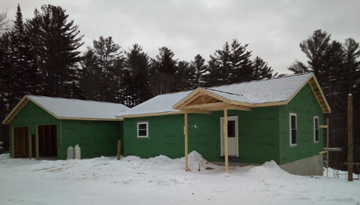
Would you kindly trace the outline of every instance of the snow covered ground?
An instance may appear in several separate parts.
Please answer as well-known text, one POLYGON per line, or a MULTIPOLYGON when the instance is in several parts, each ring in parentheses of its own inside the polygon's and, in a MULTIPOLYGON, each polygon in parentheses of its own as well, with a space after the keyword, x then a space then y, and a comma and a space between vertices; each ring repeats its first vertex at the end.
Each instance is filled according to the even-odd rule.
POLYGON ((105 157, 81 160, 55 161, 19 159, 11 159, 8 154, 0 155, 0 205, 15 204, 152 204, 217 204, 289 204, 293 205, 300 204, 347 204, 360 205, 360 181, 348 182, 344 179, 339 179, 323 177, 307 177, 292 175, 282 170, 273 162, 268 162, 261 166, 253 167, 231 167, 232 174, 224 174, 224 168, 210 164, 204 164, 205 160, 197 152, 193 152, 189 155, 192 172, 183 171, 184 159, 170 159, 164 156, 160 156, 146 160, 131 156, 123 158, 118 162, 115 157, 105 157), (203 164, 200 171, 198 171, 199 163, 203 164), (214 170, 205 170, 211 166, 214 170))

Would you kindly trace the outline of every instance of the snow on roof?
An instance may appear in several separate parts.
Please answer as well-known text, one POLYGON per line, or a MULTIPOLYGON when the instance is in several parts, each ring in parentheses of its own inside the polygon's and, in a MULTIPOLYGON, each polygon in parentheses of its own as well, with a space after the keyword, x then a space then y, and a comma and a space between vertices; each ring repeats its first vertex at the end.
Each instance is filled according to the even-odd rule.
POLYGON ((280 102, 288 100, 296 91, 308 81, 313 74, 309 72, 308 74, 296 75, 278 78, 273 79, 261 80, 240 83, 228 85, 206 88, 206 90, 224 98, 240 102, 255 104, 274 102, 280 102))
POLYGON ((51 97, 39 96, 27 95, 26 97, 35 103, 46 109, 46 110, 54 115, 59 118, 80 118, 103 119, 116 119, 114 114, 123 112, 129 109, 129 108, 121 104, 116 103, 102 102, 92 101, 86 100, 70 99, 51 97))
MULTIPOLYGON (((311 72, 307 74, 295 75, 272 79, 252 81, 228 85, 205 88, 201 88, 221 97, 234 101, 254 104, 286 101, 302 87, 313 75, 311 72)), ((158 113, 175 112, 181 112, 178 110, 174 110, 173 106, 187 96, 191 94, 193 90, 187 91, 167 94, 159 95, 149 100, 122 113, 118 113, 117 116, 142 115, 158 113)))
POLYGON ((172 93, 159 95, 148 100, 122 113, 118 113, 118 115, 123 116, 130 115, 151 114, 157 113, 176 112, 180 112, 179 110, 175 110, 171 107, 176 103, 185 97, 190 93, 193 91, 184 91, 182 92, 172 93))

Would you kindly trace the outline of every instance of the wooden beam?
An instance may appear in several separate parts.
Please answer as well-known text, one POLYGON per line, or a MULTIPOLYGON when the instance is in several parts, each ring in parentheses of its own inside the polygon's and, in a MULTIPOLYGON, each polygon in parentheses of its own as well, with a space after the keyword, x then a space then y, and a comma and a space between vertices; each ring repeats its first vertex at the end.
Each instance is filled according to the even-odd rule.
POLYGON ((224 147, 225 163, 225 171, 226 173, 230 173, 229 169, 229 165, 228 156, 229 158, 228 151, 228 118, 227 120, 228 114, 226 107, 224 110, 224 122, 223 126, 224 134, 224 147))
POLYGON ((323 128, 327 129, 329 127, 326 125, 319 125, 319 128, 323 128))
POLYGON ((118 140, 117 147, 117 160, 120 160, 121 154, 121 140, 118 140))
POLYGON ((192 171, 189 169, 188 162, 188 114, 186 111, 184 114, 184 129, 185 145, 185 171, 192 171))
POLYGON ((36 151, 36 159, 39 160, 39 130, 37 125, 36 127, 36 145, 35 143, 36 151))
POLYGON ((184 106, 183 109, 204 109, 213 107, 217 108, 221 108, 223 109, 227 104, 228 103, 220 102, 218 103, 212 103, 202 104, 192 105, 184 106))
POLYGON ((190 113, 205 114, 211 114, 211 111, 198 109, 187 109, 189 110, 185 110, 185 112, 190 113))
POLYGON ((251 111, 251 108, 249 107, 234 105, 227 105, 226 108, 230 110, 238 110, 247 111, 251 111))
POLYGON ((353 98, 352 94, 349 94, 348 97, 348 117, 347 115, 348 121, 348 161, 347 159, 348 165, 348 181, 353 181, 353 98))
POLYGON ((12 130, 11 140, 12 140, 11 148, 12 147, 11 153, 11 157, 14 158, 15 158, 15 154, 14 156, 15 152, 15 143, 14 139, 16 138, 14 136, 15 132, 14 134, 15 129, 13 126, 11 130, 12 130))
MULTIPOLYGON (((327 119, 327 148, 329 148, 329 116, 327 119)), ((329 151, 327 154, 327 176, 328 178, 329 163, 329 159, 330 161, 329 156, 329 151)))
POLYGON ((202 95, 199 95, 191 101, 188 102, 190 103, 184 103, 183 106, 180 107, 180 109, 184 107, 184 106, 197 104, 203 101, 204 101, 204 100, 207 96, 200 94, 202 95))
POLYGON ((28 138, 29 144, 28 143, 29 146, 29 150, 28 148, 29 152, 29 159, 33 158, 32 157, 32 143, 31 134, 28 135, 29 139, 28 138))

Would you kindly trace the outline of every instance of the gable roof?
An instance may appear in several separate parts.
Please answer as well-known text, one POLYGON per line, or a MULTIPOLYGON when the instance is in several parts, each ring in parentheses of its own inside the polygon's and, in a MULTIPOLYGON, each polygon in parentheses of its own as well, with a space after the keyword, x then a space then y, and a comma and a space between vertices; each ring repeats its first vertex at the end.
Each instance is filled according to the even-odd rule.
POLYGON ((228 85, 219 86, 207 88, 199 88, 195 90, 159 95, 133 108, 118 115, 117 117, 130 117, 147 116, 182 113, 181 107, 192 100, 201 93, 212 97, 218 100, 213 102, 223 101, 228 103, 249 108, 280 105, 288 104, 291 100, 305 85, 309 83, 324 113, 330 113, 331 111, 323 93, 315 77, 312 73, 306 73, 308 74, 295 75, 272 79, 252 81, 228 85))
POLYGON ((129 109, 129 108, 121 104, 116 103, 102 102, 83 100, 52 97, 25 95, 22 99, 4 120, 2 124, 8 124, 26 104, 30 101, 46 111, 54 117, 58 119, 96 120, 113 121, 117 121, 122 120, 115 117, 115 113, 120 113, 125 111, 129 109))

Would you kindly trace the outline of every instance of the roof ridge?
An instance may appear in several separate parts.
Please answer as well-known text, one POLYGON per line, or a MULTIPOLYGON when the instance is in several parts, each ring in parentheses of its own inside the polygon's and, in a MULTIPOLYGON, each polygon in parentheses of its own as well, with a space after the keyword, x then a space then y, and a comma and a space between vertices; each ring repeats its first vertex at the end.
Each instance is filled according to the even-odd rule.
POLYGON ((77 101, 83 101, 90 102, 103 103, 114 104, 121 105, 126 106, 120 103, 109 102, 103 101, 87 100, 80 99, 74 98, 70 98, 58 97, 54 97, 39 95, 25 95, 28 97, 38 97, 45 98, 60 99, 66 100, 77 101))
POLYGON ((261 79, 257 80, 253 80, 247 81, 236 83, 221 85, 209 87, 207 88, 215 88, 229 86, 242 84, 253 83, 261 82, 266 81, 277 80, 291 77, 295 77, 305 75, 311 75, 309 74, 313 75, 313 73, 311 72, 307 73, 304 73, 288 75, 275 78, 261 79))

